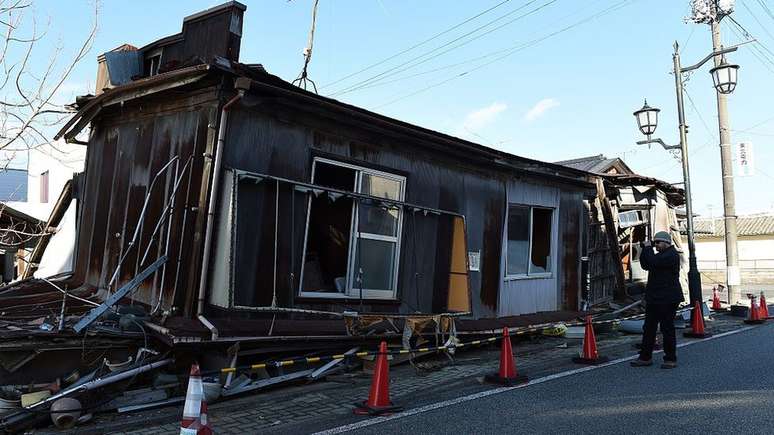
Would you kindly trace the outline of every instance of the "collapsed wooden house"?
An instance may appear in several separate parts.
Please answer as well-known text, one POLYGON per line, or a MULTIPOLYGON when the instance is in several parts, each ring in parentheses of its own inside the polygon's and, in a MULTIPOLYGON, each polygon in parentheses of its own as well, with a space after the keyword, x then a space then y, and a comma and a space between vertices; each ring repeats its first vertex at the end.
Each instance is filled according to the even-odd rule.
MULTIPOLYGON (((597 175, 597 196, 586 204, 589 214, 589 228, 587 253, 588 263, 589 294, 586 300, 591 304, 597 304, 615 299, 620 300, 642 293, 648 274, 639 264, 640 242, 650 239, 658 230, 671 232, 673 241, 679 251, 683 251, 677 212, 685 202, 683 189, 657 179, 638 175, 620 158, 607 158, 601 155, 556 162, 566 166, 590 172, 597 175)), ((681 268, 681 281, 684 293, 687 297, 687 263, 681 268)), ((687 262, 687 254, 682 261, 687 262)))
MULTIPOLYGON (((97 95, 77 99, 78 112, 57 135, 76 144, 80 133, 90 126, 85 169, 64 191, 51 219, 61 219, 74 200, 77 219, 72 273, 53 279, 33 276, 34 260, 26 279, 0 290, 0 327, 8 351, 22 356, 11 365, 0 363, 0 380, 27 364, 30 376, 13 375, 24 383, 46 366, 37 354, 72 351, 81 358, 57 368, 57 376, 82 363, 82 339, 87 331, 92 348, 122 360, 143 344, 149 331, 159 342, 198 354, 208 345, 275 342, 261 351, 274 352, 390 336, 407 338, 424 330, 443 335, 575 318, 582 303, 611 297, 622 286, 621 235, 637 241, 637 228, 620 226, 620 216, 664 195, 624 187, 655 184, 670 202, 679 191, 642 178, 602 176, 579 169, 520 157, 410 124, 303 90, 267 72, 262 65, 238 62, 245 6, 233 1, 185 18, 182 31, 141 48, 125 45, 100 57, 97 95), (587 287, 581 260, 588 254, 591 270, 600 270, 587 287)), ((32 257, 39 260, 47 242, 45 237, 32 257)))

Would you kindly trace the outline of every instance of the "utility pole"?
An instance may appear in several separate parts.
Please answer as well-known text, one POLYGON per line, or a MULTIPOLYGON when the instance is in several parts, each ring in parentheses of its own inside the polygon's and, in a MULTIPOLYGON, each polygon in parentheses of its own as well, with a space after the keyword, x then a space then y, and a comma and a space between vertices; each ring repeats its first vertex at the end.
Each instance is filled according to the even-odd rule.
MULTIPOLYGON (((731 137, 727 106, 727 95, 716 90, 720 144, 722 179, 724 206, 725 242, 728 292, 728 301, 730 305, 739 301, 741 297, 740 287, 740 272, 738 264, 737 237, 737 229, 733 172, 731 137)), ((718 8, 716 1, 710 1, 711 17, 710 25, 712 34, 713 52, 719 52, 722 48, 720 29, 720 24, 723 14, 718 8)), ((714 56, 714 63, 716 67, 722 63, 723 55, 714 56)))

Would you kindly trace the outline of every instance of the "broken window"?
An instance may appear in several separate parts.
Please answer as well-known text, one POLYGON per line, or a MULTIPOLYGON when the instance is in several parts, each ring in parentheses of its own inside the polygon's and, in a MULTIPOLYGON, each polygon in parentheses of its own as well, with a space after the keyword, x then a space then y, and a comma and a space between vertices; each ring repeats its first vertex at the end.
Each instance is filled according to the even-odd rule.
POLYGON ((510 205, 508 210, 506 256, 506 276, 515 276, 544 275, 551 273, 552 245, 552 219, 553 209, 514 205, 510 205))
POLYGON ((147 54, 143 63, 143 72, 144 76, 149 77, 154 76, 158 74, 161 63, 162 52, 161 49, 157 49, 151 53, 147 54))
MULTIPOLYGON (((320 191, 310 196, 309 213, 301 285, 302 296, 328 296, 382 298, 394 298, 395 294, 402 211, 388 203, 375 200, 357 199, 334 192, 320 191)), ((399 176, 369 169, 323 159, 315 159, 313 169, 313 184, 344 191, 360 193, 379 198, 402 201, 405 178, 399 176)))

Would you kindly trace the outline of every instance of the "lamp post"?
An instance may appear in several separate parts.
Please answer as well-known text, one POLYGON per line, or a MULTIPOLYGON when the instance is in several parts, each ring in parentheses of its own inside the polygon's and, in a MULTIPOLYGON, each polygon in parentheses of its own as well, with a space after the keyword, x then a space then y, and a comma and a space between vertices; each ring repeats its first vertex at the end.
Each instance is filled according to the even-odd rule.
MULTIPOLYGON (((691 306, 702 300, 701 277, 698 270, 695 247, 691 189, 688 157, 687 128, 685 117, 683 99, 683 74, 699 68, 709 60, 716 56, 735 51, 739 45, 721 49, 710 54, 696 64, 686 67, 682 67, 680 61, 679 46, 676 41, 674 45, 673 61, 679 125, 679 134, 680 140, 677 145, 669 145, 659 138, 652 138, 658 123, 658 117, 659 109, 648 106, 646 100, 644 107, 634 113, 640 130, 648 139, 636 142, 639 145, 657 143, 667 150, 679 149, 681 153, 681 158, 684 182, 684 189, 686 200, 686 215, 689 256, 689 269, 688 273, 689 295, 691 306)), ((736 88, 738 65, 729 65, 724 61, 710 71, 713 78, 713 82, 716 90, 726 95, 736 88)))

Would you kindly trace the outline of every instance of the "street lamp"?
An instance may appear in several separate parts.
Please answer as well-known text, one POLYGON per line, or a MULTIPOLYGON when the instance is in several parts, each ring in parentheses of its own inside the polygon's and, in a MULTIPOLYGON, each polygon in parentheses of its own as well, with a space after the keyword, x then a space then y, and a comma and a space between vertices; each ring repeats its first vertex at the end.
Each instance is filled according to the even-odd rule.
POLYGON ((643 107, 633 113, 637 120, 638 126, 641 132, 645 135, 649 137, 655 132, 658 122, 658 114, 660 109, 649 107, 646 99, 643 107))
POLYGON ((727 64, 724 57, 720 64, 710 70, 716 90, 722 94, 729 94, 733 92, 737 83, 737 75, 739 66, 734 64, 727 64))
MULTIPOLYGON (((701 302, 702 297, 701 288, 701 277, 698 270, 695 247, 690 174, 688 161, 687 126, 685 119, 683 99, 683 74, 699 68, 710 59, 735 51, 741 44, 719 50, 709 54, 697 64, 681 68, 679 46, 675 41, 674 46, 673 60, 679 127, 680 142, 675 145, 669 145, 659 138, 650 138, 657 126, 659 109, 649 107, 646 100, 644 107, 634 112, 640 131, 647 136, 647 140, 637 141, 638 145, 657 143, 667 150, 680 149, 681 155, 686 205, 686 218, 689 254, 689 266, 688 277, 690 305, 694 306, 697 301, 701 302)), ((710 71, 713 78, 714 85, 718 92, 725 94, 732 93, 736 86, 738 65, 729 65, 724 61, 710 71)))

